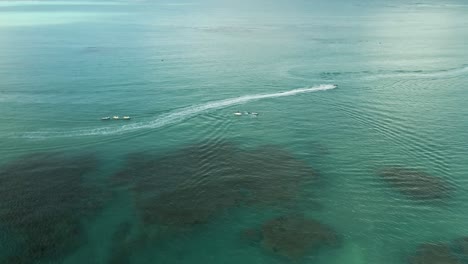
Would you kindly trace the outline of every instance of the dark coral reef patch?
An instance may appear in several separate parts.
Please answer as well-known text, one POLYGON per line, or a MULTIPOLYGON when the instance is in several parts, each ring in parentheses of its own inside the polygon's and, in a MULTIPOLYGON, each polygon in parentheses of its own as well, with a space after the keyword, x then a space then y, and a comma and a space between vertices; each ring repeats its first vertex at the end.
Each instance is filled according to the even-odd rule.
POLYGON ((421 244, 417 249, 415 254, 409 258, 409 264, 461 264, 460 260, 457 258, 456 254, 454 254, 449 245, 443 244, 421 244))
POLYGON ((129 186, 135 198, 135 203, 144 224, 155 224, 174 227, 187 227, 208 222, 214 217, 223 213, 227 209, 243 206, 280 206, 294 201, 306 184, 315 183, 318 175, 304 162, 294 157, 289 153, 277 147, 271 146, 265 146, 250 150, 245 150, 233 144, 224 142, 193 145, 165 155, 152 155, 145 153, 134 154, 129 157, 126 167, 115 175, 114 179, 119 185, 129 186))
POLYGON ((314 219, 308 218, 301 215, 286 215, 271 219, 263 223, 259 230, 253 229, 247 229, 240 234, 244 240, 255 242, 259 241, 263 248, 269 251, 291 259, 299 259, 324 247, 334 247, 339 245, 340 240, 336 232, 330 227, 314 219))
POLYGON ((448 182, 441 178, 413 169, 400 167, 396 166, 397 167, 388 167, 379 171, 379 176, 392 187, 398 190, 399 192, 412 199, 422 201, 431 201, 444 200, 450 197, 453 190, 453 188, 448 182))
POLYGON ((463 256, 468 259, 468 237, 463 237, 456 239, 454 242, 455 249, 463 256))
POLYGON ((0 259, 2 263, 35 263, 39 261, 56 261, 72 252, 86 241, 82 231, 82 220, 90 215, 98 209, 100 202, 96 197, 96 188, 85 184, 84 175, 97 167, 97 161, 94 157, 89 155, 68 157, 62 153, 40 153, 26 156, 0 167, 0 193, 2 197, 0 201, 0 225, 9 230, 11 245, 16 244, 4 261, 0 259))
POLYGON ((124 264, 131 263, 131 254, 134 249, 132 247, 134 242, 131 240, 132 224, 129 222, 124 222, 119 224, 115 232, 112 236, 112 245, 110 251, 110 255, 109 259, 107 263, 110 264, 124 264))

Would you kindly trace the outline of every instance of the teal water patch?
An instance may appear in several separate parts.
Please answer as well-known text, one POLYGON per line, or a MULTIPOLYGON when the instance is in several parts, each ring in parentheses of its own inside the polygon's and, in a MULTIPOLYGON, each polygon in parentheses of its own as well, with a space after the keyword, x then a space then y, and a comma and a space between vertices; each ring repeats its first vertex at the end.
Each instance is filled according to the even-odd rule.
POLYGON ((0 171, 0 263, 272 263, 361 263, 466 262, 468 189, 466 157, 468 120, 464 112, 466 102, 468 18, 460 0, 442 4, 429 0, 418 3, 373 1, 319 2, 220 2, 206 1, 165 3, 146 1, 72 2, 4 2, 0 3, 0 171), (130 115, 133 119, 101 121, 101 116, 130 115))
POLYGON ((358 244, 352 242, 348 242, 343 245, 343 247, 334 257, 329 263, 342 263, 361 264, 368 263, 366 259, 366 254, 363 248, 358 244))
POLYGON ((24 0, 26 1, 4 1, 0 3, 0 7, 9 6, 43 6, 52 5, 56 6, 67 5, 116 5, 125 4, 124 2, 116 1, 30 1, 24 0))
POLYGON ((60 25, 65 24, 85 22, 94 21, 101 21, 104 19, 110 19, 115 15, 109 14, 105 14, 94 12, 77 12, 69 11, 67 12, 42 12, 38 13, 34 12, 7 12, 0 17, 0 27, 19 27, 27 26, 32 27, 48 25, 60 25))

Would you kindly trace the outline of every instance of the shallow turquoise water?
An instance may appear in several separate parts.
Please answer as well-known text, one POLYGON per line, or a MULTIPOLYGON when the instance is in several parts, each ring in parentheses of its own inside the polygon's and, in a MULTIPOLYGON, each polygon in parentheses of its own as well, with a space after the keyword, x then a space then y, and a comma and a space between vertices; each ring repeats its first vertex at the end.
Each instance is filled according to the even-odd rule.
POLYGON ((353 1, 326 3, 318 1, 236 3, 196 2, 20 2, 0 3, 0 189, 3 199, 0 203, 0 263, 406 263, 422 243, 446 243, 459 253, 454 241, 468 235, 467 165, 468 119, 466 112, 468 69, 468 4, 461 2, 409 1, 353 1), (248 241, 241 235, 246 228, 259 228, 269 220, 283 215, 317 220, 334 230, 340 242, 333 246, 308 247, 299 257, 292 257, 280 248, 275 251, 264 240, 248 241), (380 177, 384 168, 409 168, 430 176, 418 182, 423 185, 435 178, 451 187, 450 196, 441 202, 413 197, 380 177), (101 116, 132 115, 132 121, 100 121, 101 116), (258 111, 258 117, 232 115, 236 111, 258 111))

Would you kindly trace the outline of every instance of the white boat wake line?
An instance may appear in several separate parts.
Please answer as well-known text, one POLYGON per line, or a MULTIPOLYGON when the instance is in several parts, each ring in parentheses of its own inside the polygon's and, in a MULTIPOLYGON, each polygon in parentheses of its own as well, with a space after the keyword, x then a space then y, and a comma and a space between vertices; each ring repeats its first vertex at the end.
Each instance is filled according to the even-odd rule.
POLYGON ((39 139, 63 137, 70 137, 93 136, 104 135, 121 134, 144 129, 154 129, 177 123, 209 110, 226 108, 230 106, 242 104, 257 100, 272 98, 291 96, 299 94, 321 91, 330 90, 336 88, 336 85, 326 84, 316 86, 303 88, 282 92, 267 94, 250 95, 223 100, 210 102, 203 104, 189 107, 159 116, 154 120, 146 122, 138 122, 117 127, 107 127, 91 129, 86 129, 67 131, 44 131, 28 132, 19 136, 23 138, 34 138, 39 139))

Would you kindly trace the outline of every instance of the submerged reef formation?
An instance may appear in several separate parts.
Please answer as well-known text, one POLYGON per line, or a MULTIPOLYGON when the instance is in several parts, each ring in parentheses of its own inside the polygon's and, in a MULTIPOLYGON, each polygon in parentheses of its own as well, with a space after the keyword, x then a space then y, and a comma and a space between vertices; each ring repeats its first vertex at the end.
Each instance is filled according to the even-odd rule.
POLYGON ((144 153, 134 154, 129 157, 126 167, 115 175, 114 179, 118 186, 124 186, 129 187, 134 195, 136 205, 144 224, 150 225, 154 224, 173 227, 187 227, 208 222, 215 216, 222 214, 228 209, 240 206, 281 206, 295 200, 305 184, 314 183, 317 178, 315 173, 307 164, 281 149, 273 146, 265 146, 250 150, 244 150, 230 143, 218 142, 219 143, 198 144, 161 156, 150 155, 144 153))
POLYGON ((194 186, 188 186, 168 193, 164 193, 154 200, 149 199, 145 201, 138 201, 142 203, 139 208, 142 212, 143 218, 145 224, 162 224, 170 226, 174 226, 185 227, 208 222, 212 217, 226 209, 237 206, 242 200, 242 194, 236 191, 234 186, 232 186, 233 190, 230 190, 228 185, 216 184, 205 184, 202 188, 194 186))
POLYGON ((43 153, 26 156, 0 167, 0 191, 2 198, 0 202, 0 226, 9 231, 7 235, 12 246, 11 250, 5 260, 0 257, 0 263, 35 263, 39 261, 57 261, 78 248, 86 239, 82 231, 82 220, 97 210, 102 201, 98 199, 96 188, 86 185, 83 176, 97 167, 97 160, 92 156, 78 156, 68 157, 62 153, 43 153))
POLYGON ((462 255, 466 258, 468 258, 468 237, 461 237, 463 238, 456 239, 454 242, 455 247, 460 253, 462 255))
POLYGON ((244 241, 251 243, 255 243, 255 244, 261 241, 262 237, 262 235, 261 231, 255 228, 250 228, 243 230, 241 233, 241 239, 244 241))
POLYGON ((451 250, 450 246, 443 244, 423 244, 418 247, 414 256, 411 256, 409 260, 409 264, 459 264, 463 263, 458 260, 456 255, 451 250))
POLYGON ((112 236, 112 242, 108 264, 122 264, 131 263, 130 260, 133 242, 131 240, 130 236, 132 229, 132 224, 129 222, 124 222, 119 224, 115 232, 112 236))
POLYGON ((313 169, 304 162, 296 158, 288 152, 275 146, 267 145, 239 154, 236 165, 240 171, 239 179, 242 183, 242 187, 249 190, 249 196, 247 202, 253 204, 275 206, 279 204, 290 204, 297 201, 301 189, 313 186, 318 184, 318 175, 313 169))
POLYGON ((449 198, 453 188, 449 183, 442 179, 420 171, 412 169, 399 167, 387 167, 379 172, 380 177, 391 186, 396 189, 401 193, 414 200, 427 201, 443 200, 449 198))
POLYGON ((260 230, 252 229, 248 229, 241 233, 244 240, 259 241, 263 248, 280 255, 293 259, 300 259, 308 254, 317 250, 324 246, 332 247, 339 245, 339 239, 335 231, 328 226, 316 220, 299 215, 288 215, 274 218, 267 221, 262 225, 260 230))

